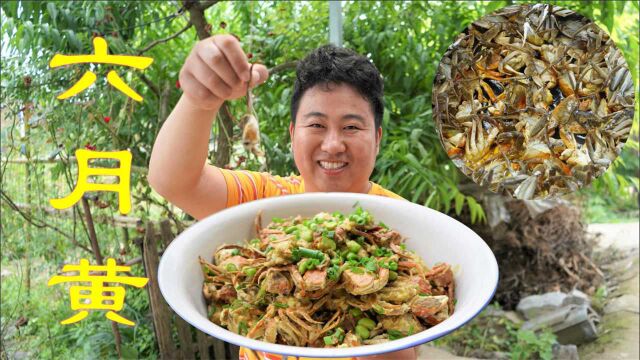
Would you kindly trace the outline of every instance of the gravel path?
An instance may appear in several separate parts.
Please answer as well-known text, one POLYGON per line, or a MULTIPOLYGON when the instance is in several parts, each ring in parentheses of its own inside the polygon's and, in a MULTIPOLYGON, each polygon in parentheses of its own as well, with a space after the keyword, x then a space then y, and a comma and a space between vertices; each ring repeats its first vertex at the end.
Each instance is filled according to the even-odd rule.
POLYGON ((599 240, 599 246, 604 249, 610 246, 630 252, 630 258, 624 261, 622 278, 626 280, 621 282, 618 290, 610 295, 602 319, 605 331, 595 343, 587 345, 580 351, 581 359, 591 360, 602 359, 640 359, 640 332, 639 271, 640 273, 638 252, 639 244, 639 234, 640 222, 620 224, 591 224, 588 228, 590 232, 603 234, 599 240))

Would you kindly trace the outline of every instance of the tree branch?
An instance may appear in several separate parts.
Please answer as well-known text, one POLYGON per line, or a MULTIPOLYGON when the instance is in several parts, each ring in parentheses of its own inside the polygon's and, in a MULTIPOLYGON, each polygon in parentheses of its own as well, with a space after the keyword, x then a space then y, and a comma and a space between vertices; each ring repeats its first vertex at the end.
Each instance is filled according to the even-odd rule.
POLYGON ((208 1, 204 1, 200 6, 201 7, 203 11, 216 4, 220 0, 206 0, 208 1))
POLYGON ((135 72, 141 80, 146 84, 157 97, 160 97, 160 90, 158 86, 150 80, 143 74, 139 72, 135 72))
POLYGON ((138 55, 140 55, 154 47, 158 45, 169 41, 177 37, 186 31, 194 25, 190 21, 185 27, 176 33, 172 35, 165 38, 156 40, 152 42, 142 49, 138 51, 138 55))
MULTIPOLYGON (((52 159, 48 159, 34 158, 28 159, 24 158, 10 159, 2 158, 2 162, 16 164, 39 163, 52 163, 50 164, 61 162, 69 166, 69 164, 66 160, 61 158, 59 159, 54 158, 52 159)), ((148 169, 142 166, 132 165, 131 168, 132 172, 145 175, 148 173, 148 169)), ((68 158, 70 162, 75 162, 76 160, 75 156, 71 156, 68 158)))
POLYGON ((63 231, 58 228, 43 221, 39 219, 35 219, 24 212, 20 208, 4 191, 0 190, 1 195, 3 200, 7 202, 9 206, 15 211, 26 221, 35 226, 39 228, 49 228, 72 241, 73 244, 82 249, 88 252, 93 252, 89 248, 79 243, 75 238, 63 231))
POLYGON ((201 4, 196 0, 183 0, 183 7, 189 11, 190 23, 194 25, 197 31, 198 38, 202 40, 209 37, 211 33, 207 29, 207 23, 206 19, 204 15, 204 10, 207 8, 202 5, 209 7, 216 3, 218 1, 207 1, 203 4, 201 4))
POLYGON ((297 67, 298 62, 298 60, 291 61, 277 65, 269 69, 268 70, 270 76, 287 70, 294 69, 297 67))

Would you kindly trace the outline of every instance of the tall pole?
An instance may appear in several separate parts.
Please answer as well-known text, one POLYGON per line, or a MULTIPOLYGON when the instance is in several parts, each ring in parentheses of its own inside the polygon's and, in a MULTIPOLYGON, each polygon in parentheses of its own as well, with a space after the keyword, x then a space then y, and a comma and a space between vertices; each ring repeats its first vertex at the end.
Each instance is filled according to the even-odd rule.
POLYGON ((337 46, 342 47, 343 45, 343 23, 341 2, 332 0, 329 3, 329 42, 337 46))

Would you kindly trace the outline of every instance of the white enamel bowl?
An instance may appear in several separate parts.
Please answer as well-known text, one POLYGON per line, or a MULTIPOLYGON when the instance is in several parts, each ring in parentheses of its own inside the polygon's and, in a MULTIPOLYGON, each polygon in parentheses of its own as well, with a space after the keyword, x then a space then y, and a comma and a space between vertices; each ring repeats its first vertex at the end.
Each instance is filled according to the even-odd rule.
POLYGON ((270 198, 251 202, 224 210, 198 222, 186 230, 170 244, 161 259, 158 276, 160 289, 167 302, 176 313, 199 330, 230 343, 256 350, 285 355, 312 357, 349 357, 370 355, 395 351, 429 342, 445 335, 462 326, 478 314, 492 298, 498 282, 498 267, 494 255, 482 239, 471 230, 456 220, 434 210, 406 201, 377 196, 351 193, 310 193, 270 198), (199 256, 211 260, 215 249, 221 244, 240 244, 244 240, 255 237, 253 222, 256 214, 262 210, 263 227, 267 225, 273 217, 286 217, 295 215, 310 216, 322 211, 328 212, 339 211, 346 213, 353 211, 356 203, 371 213, 376 221, 382 221, 391 228, 399 231, 406 239, 407 248, 416 251, 430 267, 439 262, 451 263, 455 273, 457 303, 454 314, 447 320, 425 331, 387 343, 347 348, 334 348, 330 349, 281 345, 256 340, 230 332, 209 321, 206 316, 206 305, 202 292, 203 276, 198 260, 199 256))

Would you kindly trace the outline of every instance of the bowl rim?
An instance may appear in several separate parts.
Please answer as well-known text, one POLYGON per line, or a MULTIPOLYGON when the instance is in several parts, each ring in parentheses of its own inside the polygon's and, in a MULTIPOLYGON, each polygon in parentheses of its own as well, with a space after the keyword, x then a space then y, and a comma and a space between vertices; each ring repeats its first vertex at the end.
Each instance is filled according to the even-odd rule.
POLYGON ((229 343, 252 350, 281 355, 323 358, 344 358, 360 356, 367 356, 397 351, 421 345, 447 335, 463 326, 476 317, 489 303, 493 298, 497 289, 499 277, 499 268, 494 254, 484 240, 472 230, 458 220, 438 211, 406 200, 368 194, 337 192, 324 192, 320 193, 305 193, 259 199, 224 209, 208 216, 190 226, 174 239, 165 250, 160 262, 157 273, 157 279, 161 294, 171 310, 192 326, 208 335, 229 343), (488 273, 494 273, 493 288, 488 296, 474 314, 466 319, 455 324, 451 323, 448 328, 431 335, 421 335, 421 332, 395 340, 379 344, 342 348, 303 347, 271 343, 246 337, 232 332, 212 322, 204 316, 205 323, 183 316, 184 312, 174 302, 167 284, 161 280, 164 274, 170 271, 167 264, 167 254, 172 254, 172 250, 188 239, 201 228, 227 218, 233 219, 236 213, 244 213, 249 207, 265 207, 261 204, 296 201, 312 201, 316 199, 326 199, 333 197, 338 197, 354 202, 366 198, 370 198, 384 202, 401 202, 403 206, 413 207, 420 211, 428 211, 433 217, 447 218, 470 231, 480 240, 480 247, 490 255, 490 262, 486 268, 488 273), (216 335, 211 335, 213 329, 216 335))

